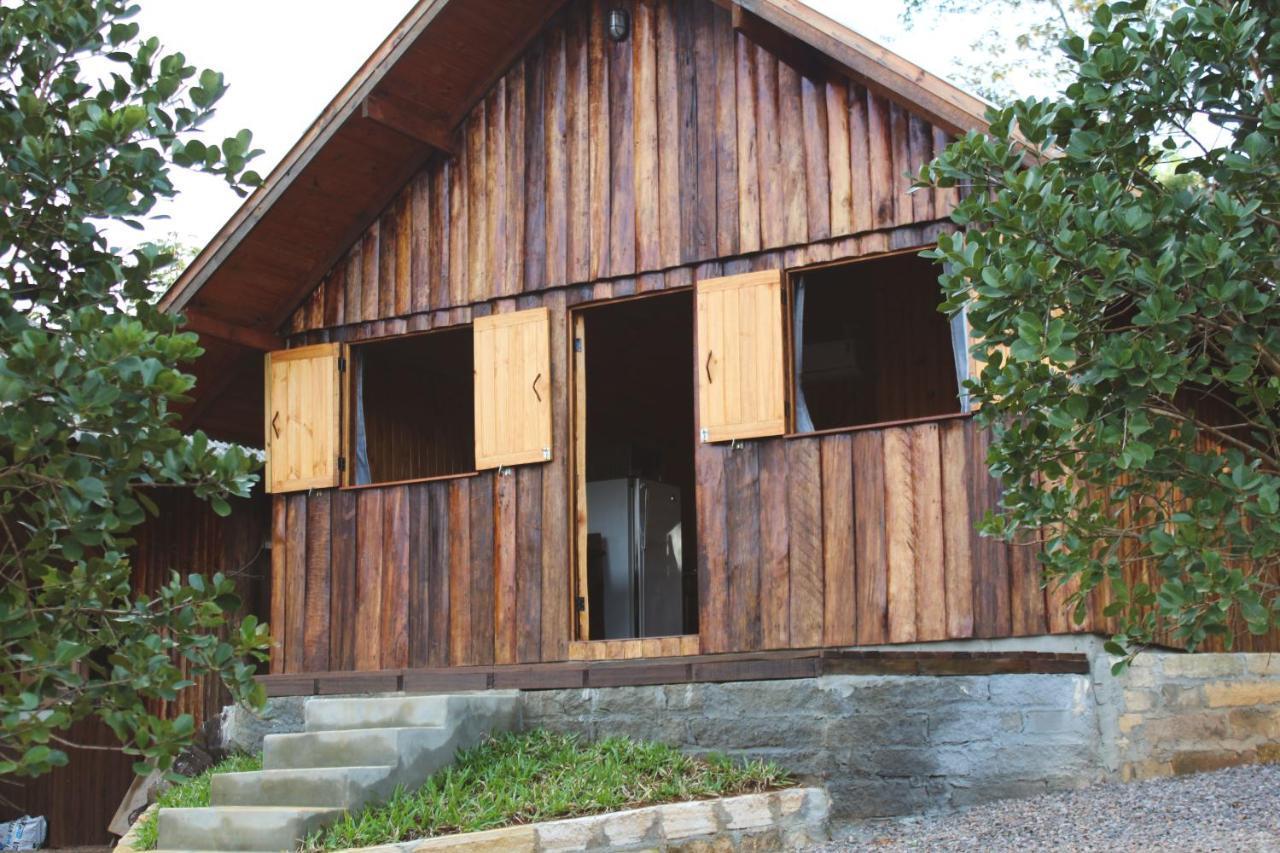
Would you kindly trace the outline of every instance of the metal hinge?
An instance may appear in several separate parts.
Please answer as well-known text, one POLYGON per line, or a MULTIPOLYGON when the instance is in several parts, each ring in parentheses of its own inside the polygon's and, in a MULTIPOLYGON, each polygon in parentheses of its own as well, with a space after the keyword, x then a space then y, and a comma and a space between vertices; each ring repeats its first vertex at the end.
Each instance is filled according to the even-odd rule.
POLYGON ((576 608, 577 612, 584 612, 586 609, 586 599, 582 596, 577 596, 575 599, 576 608))
POLYGON ((338 368, 339 372, 345 372, 347 364, 344 356, 339 356, 338 361, 338 368))
POLYGON ((583 343, 581 338, 575 337, 573 342, 574 352, 583 352, 583 343))
POLYGON ((699 432, 701 443, 707 443, 710 441, 709 434, 709 429, 703 428, 699 432))
POLYGON ((551 460, 552 456, 552 450, 548 447, 544 447, 542 450, 543 460, 547 461, 551 460))
POLYGON ((344 472, 346 467, 346 460, 344 456, 339 456, 337 460, 337 468, 339 472, 344 472))

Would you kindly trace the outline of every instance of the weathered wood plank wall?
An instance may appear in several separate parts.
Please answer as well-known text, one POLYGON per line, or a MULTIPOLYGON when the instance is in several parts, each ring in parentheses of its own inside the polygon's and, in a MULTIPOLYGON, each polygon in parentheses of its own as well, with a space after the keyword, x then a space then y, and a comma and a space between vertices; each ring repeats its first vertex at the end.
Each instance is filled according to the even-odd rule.
POLYGON ((902 107, 844 78, 808 78, 732 29, 729 13, 708 0, 639 0, 620 3, 572 0, 463 122, 456 156, 429 162, 296 312, 290 328, 295 332, 385 320, 609 278, 637 277, 636 290, 648 290, 657 271, 946 217, 954 200, 951 192, 908 192, 912 175, 947 138, 902 107), (634 36, 619 45, 607 40, 603 16, 616 4, 633 10, 634 36))

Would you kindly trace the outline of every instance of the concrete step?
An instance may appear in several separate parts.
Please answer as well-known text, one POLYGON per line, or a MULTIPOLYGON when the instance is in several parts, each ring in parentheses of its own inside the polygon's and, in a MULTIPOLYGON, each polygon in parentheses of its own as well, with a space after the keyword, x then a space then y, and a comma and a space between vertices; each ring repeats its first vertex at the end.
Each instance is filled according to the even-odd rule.
POLYGON ((210 800, 213 806, 276 806, 356 809, 370 802, 386 800, 395 788, 394 766, 380 765, 258 771, 215 775, 212 779, 210 800))
POLYGON ((359 729, 444 726, 449 708, 449 696, 444 695, 428 696, 405 696, 314 699, 307 702, 304 711, 306 732, 359 729))
POLYGON ((158 847, 165 850, 250 851, 279 851, 296 849, 307 836, 342 814, 342 808, 250 807, 224 807, 165 809, 159 811, 158 847))
POLYGON ((444 745, 451 733, 447 726, 436 727, 355 729, 267 735, 264 740, 264 770, 346 767, 359 764, 399 766, 407 756, 444 745))

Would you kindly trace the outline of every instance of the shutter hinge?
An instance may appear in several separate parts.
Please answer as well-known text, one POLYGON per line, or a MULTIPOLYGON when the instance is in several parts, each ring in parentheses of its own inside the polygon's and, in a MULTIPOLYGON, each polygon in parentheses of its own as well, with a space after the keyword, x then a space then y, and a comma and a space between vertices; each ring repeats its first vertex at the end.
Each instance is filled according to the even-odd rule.
POLYGON ((338 361, 338 368, 339 372, 344 372, 346 369, 346 361, 345 356, 339 356, 338 361))
POLYGON ((337 468, 339 472, 344 472, 346 467, 346 461, 345 456, 339 456, 337 459, 337 468))
POLYGON ((574 351, 579 353, 583 351, 583 343, 581 337, 575 337, 573 343, 574 351))
POLYGON ((542 450, 543 460, 547 461, 551 460, 552 456, 552 450, 548 447, 544 447, 542 450))
POLYGON ((709 429, 704 428, 699 431, 701 443, 709 443, 710 440, 709 435, 709 429))
POLYGON ((577 612, 584 612, 586 609, 586 599, 582 596, 576 596, 575 602, 577 612))

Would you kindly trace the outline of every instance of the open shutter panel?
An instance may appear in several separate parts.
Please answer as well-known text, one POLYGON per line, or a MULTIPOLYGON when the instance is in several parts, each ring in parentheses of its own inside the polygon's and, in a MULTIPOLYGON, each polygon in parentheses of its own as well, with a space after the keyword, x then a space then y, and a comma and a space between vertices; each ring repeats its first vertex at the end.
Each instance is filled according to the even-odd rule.
POLYGON ((323 344, 267 353, 265 374, 266 458, 265 480, 268 492, 277 493, 338 486, 339 481, 340 415, 339 344, 323 344))
POLYGON ((699 430, 702 441, 711 442, 779 435, 786 431, 786 407, 782 289, 782 270, 773 270, 698 281, 697 289, 697 349, 699 385, 699 430))
POLYGON ((478 318, 474 321, 475 408, 475 446, 476 466, 479 470, 545 461, 551 459, 552 431, 549 313, 545 307, 478 318))

